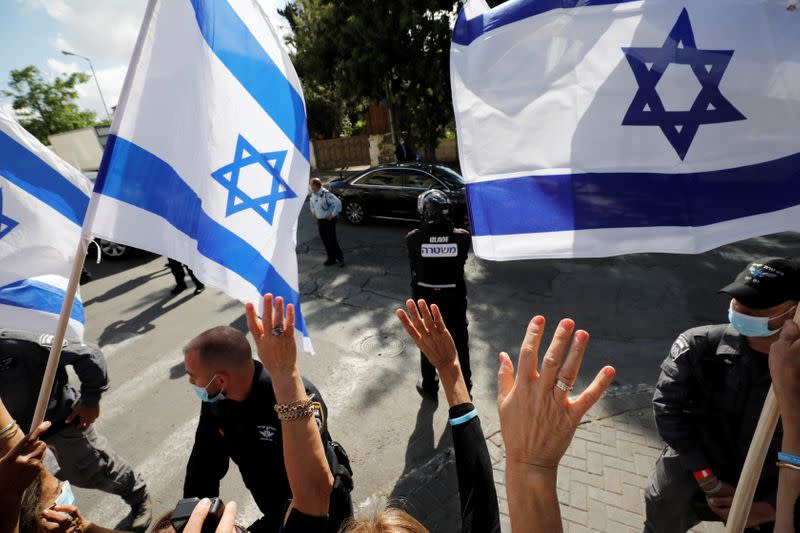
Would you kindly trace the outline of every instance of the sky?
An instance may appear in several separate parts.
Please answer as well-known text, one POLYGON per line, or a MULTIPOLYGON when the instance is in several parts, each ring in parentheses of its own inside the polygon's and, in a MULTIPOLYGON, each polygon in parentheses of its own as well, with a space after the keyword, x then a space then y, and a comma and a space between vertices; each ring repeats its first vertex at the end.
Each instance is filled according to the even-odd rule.
MULTIPOLYGON (((99 84, 109 108, 117 104, 127 67, 148 0, 0 0, 0 89, 6 89, 10 70, 35 65, 48 78, 77 71, 90 72, 86 61, 76 57, 61 55, 63 49, 91 58, 99 84)), ((91 79, 78 88, 80 106, 96 112, 100 119, 105 114, 95 82, 91 79)), ((284 34, 288 33, 288 23, 276 12, 289 0, 254 0, 260 3, 278 31, 284 34)), ((0 109, 11 111, 11 99, 0 95, 0 109)))

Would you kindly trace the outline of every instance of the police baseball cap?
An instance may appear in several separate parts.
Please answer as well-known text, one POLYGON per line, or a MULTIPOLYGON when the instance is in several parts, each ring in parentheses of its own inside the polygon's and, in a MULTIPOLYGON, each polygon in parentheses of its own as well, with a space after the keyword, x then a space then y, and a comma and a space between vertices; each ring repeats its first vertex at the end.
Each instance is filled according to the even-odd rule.
POLYGON ((800 301, 800 262, 787 258, 771 258, 750 263, 736 278, 734 282, 722 288, 719 292, 729 295, 746 306, 753 309, 766 309, 790 300, 800 301))

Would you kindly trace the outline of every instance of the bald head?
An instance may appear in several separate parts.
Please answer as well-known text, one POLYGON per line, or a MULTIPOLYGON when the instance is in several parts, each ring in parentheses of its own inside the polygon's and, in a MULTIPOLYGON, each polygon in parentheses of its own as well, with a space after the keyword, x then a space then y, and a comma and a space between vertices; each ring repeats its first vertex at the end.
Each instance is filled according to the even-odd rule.
POLYGON ((236 329, 228 326, 218 326, 203 332, 187 344, 184 350, 184 354, 196 353, 207 368, 232 370, 249 368, 252 363, 252 353, 250 345, 243 333, 236 329))

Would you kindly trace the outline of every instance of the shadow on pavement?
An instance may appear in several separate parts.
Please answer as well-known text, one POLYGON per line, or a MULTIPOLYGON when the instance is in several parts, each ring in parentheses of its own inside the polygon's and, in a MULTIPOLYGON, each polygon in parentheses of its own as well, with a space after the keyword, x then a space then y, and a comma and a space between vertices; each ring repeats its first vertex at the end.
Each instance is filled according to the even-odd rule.
POLYGON ((161 291, 163 295, 154 304, 147 308, 131 319, 125 320, 118 320, 108 325, 98 337, 97 344, 101 347, 119 338, 121 333, 141 335, 155 329, 155 325, 151 323, 161 316, 171 311, 190 300, 194 295, 190 292, 181 298, 169 303, 174 298, 167 290, 161 291))
POLYGON ((389 496, 390 505, 404 509, 417 519, 431 531, 447 533, 460 531, 460 505, 457 496, 457 481, 451 431, 445 430, 442 434, 438 443, 434 443, 436 431, 433 425, 433 417, 436 409, 447 409, 447 402, 436 403, 422 398, 414 429, 409 439, 405 454, 405 467, 389 496))

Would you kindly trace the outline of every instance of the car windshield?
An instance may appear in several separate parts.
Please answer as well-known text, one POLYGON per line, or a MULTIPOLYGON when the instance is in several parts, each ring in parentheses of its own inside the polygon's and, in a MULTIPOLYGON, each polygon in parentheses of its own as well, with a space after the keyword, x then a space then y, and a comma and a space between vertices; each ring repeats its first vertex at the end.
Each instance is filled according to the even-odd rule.
POLYGON ((465 182, 463 177, 448 167, 436 165, 431 167, 432 173, 438 178, 442 180, 450 187, 454 189, 459 189, 464 188, 465 182))

